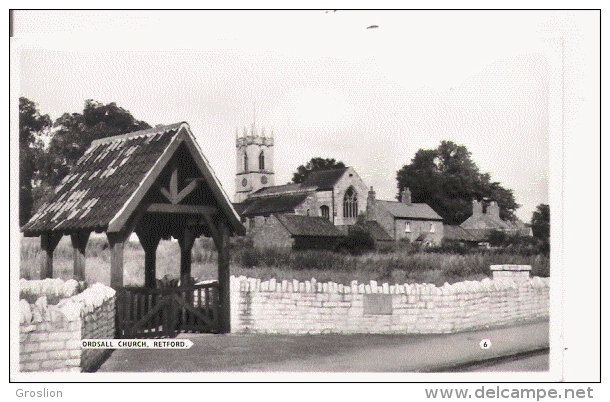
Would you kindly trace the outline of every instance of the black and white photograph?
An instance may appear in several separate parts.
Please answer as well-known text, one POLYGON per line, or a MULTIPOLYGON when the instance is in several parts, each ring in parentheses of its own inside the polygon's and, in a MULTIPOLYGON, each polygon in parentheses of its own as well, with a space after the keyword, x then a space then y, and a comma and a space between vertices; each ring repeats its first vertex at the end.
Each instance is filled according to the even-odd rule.
MULTIPOLYGON (((310 9, 306 10, 10 10, 10 142, 11 206, 10 292, 10 381, 172 381, 510 382, 600 381, 600 72, 601 10, 418 10, 310 9), (582 147, 590 149, 589 174, 567 168, 579 162, 582 147), (566 331, 587 330, 586 345, 566 331), (574 237, 579 243, 584 260, 576 259, 574 237)), ((589 392, 585 387, 556 390, 564 398, 589 392)), ((441 398, 441 388, 427 387, 418 397, 441 398)))

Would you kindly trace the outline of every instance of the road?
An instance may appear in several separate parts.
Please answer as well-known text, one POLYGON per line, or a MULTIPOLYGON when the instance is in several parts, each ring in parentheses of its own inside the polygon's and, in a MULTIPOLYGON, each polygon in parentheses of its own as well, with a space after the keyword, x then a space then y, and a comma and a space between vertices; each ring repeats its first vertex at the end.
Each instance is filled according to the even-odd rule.
POLYGON ((115 350, 107 361, 99 368, 99 372, 300 372, 417 372, 456 371, 452 368, 489 360, 547 348, 549 344, 548 319, 516 325, 443 335, 302 335, 236 334, 222 335, 184 334, 179 337, 192 340, 194 344, 190 350, 139 350, 129 349, 115 350), (493 346, 483 350, 479 344, 485 339, 490 340, 493 346))
POLYGON ((474 365, 455 371, 464 372, 530 372, 540 372, 549 370, 549 353, 548 350, 541 353, 528 354, 517 357, 495 360, 491 362, 474 365))

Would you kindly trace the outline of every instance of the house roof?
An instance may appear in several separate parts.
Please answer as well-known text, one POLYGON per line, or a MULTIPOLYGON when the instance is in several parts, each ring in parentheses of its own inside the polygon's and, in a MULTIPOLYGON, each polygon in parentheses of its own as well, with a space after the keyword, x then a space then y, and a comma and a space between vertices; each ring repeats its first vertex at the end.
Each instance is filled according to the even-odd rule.
POLYGON ((504 230, 512 228, 510 225, 499 218, 488 214, 479 213, 475 213, 463 222, 460 226, 465 229, 469 230, 473 229, 482 230, 504 230))
POLYGON ((335 227, 328 219, 321 217, 304 216, 300 215, 284 214, 278 214, 274 215, 292 236, 298 236, 334 237, 342 237, 345 235, 335 227))
POLYGON ((350 167, 344 167, 342 168, 330 169, 310 172, 303 182, 301 183, 301 187, 315 187, 316 190, 328 190, 332 188, 349 168, 350 167))
POLYGON ((185 145, 202 175, 222 213, 228 217, 229 225, 233 232, 245 233, 245 228, 241 224, 236 212, 197 143, 187 123, 182 122, 93 141, 89 147, 70 172, 55 189, 55 193, 50 202, 43 204, 34 216, 22 228, 26 236, 36 236, 43 232, 52 231, 68 233, 79 230, 90 230, 114 232, 122 230, 125 224, 181 144, 185 145))
POLYGON ((367 221, 365 224, 366 228, 373 237, 375 241, 392 241, 394 240, 383 228, 377 221, 367 221))
POLYGON ((396 201, 375 200, 375 203, 385 209, 396 218, 418 219, 433 220, 442 220, 442 217, 435 212, 427 203, 413 203, 410 205, 396 201))
POLYGON ((283 194, 274 196, 255 198, 249 198, 239 204, 237 208, 242 216, 248 216, 263 215, 267 214, 292 212, 307 198, 308 194, 306 193, 298 193, 296 194, 283 194))
POLYGON ((477 241, 479 240, 478 236, 474 236, 470 231, 466 230, 461 227, 457 225, 443 225, 443 238, 448 240, 469 241, 477 241))

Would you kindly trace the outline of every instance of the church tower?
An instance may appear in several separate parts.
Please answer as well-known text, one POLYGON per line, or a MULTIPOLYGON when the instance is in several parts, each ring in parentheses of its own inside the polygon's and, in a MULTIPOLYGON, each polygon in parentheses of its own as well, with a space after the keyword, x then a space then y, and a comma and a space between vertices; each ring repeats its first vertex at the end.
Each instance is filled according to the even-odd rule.
POLYGON ((275 186, 274 173, 274 144, 273 131, 268 135, 263 128, 259 135, 254 123, 249 133, 245 126, 242 136, 236 128, 236 173, 235 192, 234 202, 239 203, 244 201, 250 193, 254 192, 264 187, 275 186))

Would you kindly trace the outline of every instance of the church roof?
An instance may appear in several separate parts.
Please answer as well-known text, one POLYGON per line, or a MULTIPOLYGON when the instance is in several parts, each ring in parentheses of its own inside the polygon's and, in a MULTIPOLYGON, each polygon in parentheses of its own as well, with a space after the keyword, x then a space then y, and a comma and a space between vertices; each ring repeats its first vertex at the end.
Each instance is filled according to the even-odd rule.
POLYGON ((50 202, 43 204, 34 216, 21 228, 26 236, 35 236, 48 231, 68 233, 80 230, 90 230, 114 232, 122 230, 127 220, 134 212, 162 170, 177 151, 181 144, 185 144, 208 186, 221 212, 228 217, 229 224, 233 231, 245 232, 237 214, 197 143, 187 123, 182 122, 93 141, 89 147, 70 172, 55 189, 55 193, 50 202))
POLYGON ((264 197, 249 198, 239 204, 237 208, 241 216, 252 216, 276 213, 293 213, 295 209, 307 198, 308 194, 306 193, 298 193, 296 194, 283 194, 274 196, 264 197))
POLYGON ((315 190, 315 188, 312 189, 304 187, 299 183, 291 183, 283 185, 271 186, 262 188, 250 194, 249 197, 265 196, 269 196, 282 194, 287 193, 301 192, 309 190, 315 190))
POLYGON ((310 172, 303 182, 301 183, 301 187, 315 187, 316 190, 331 190, 343 175, 350 167, 344 167, 342 168, 330 169, 310 172))
POLYGON ((285 215, 279 214, 275 216, 291 235, 296 236, 336 237, 342 237, 345 235, 335 227, 328 219, 321 217, 304 216, 300 215, 284 214, 285 215))
POLYGON ((427 203, 413 203, 409 205, 401 202, 395 201, 376 200, 375 203, 385 209, 396 218, 418 219, 433 220, 442 220, 442 217, 435 212, 427 203))

